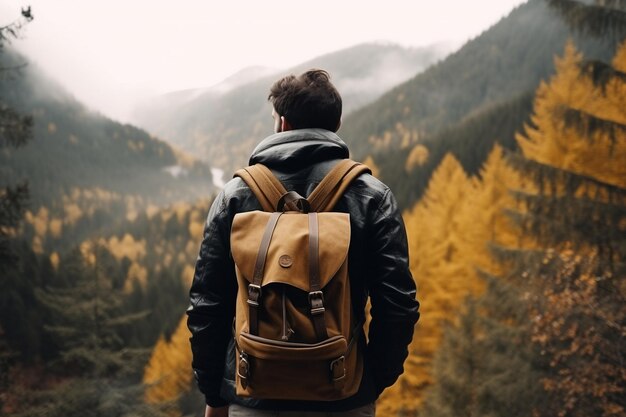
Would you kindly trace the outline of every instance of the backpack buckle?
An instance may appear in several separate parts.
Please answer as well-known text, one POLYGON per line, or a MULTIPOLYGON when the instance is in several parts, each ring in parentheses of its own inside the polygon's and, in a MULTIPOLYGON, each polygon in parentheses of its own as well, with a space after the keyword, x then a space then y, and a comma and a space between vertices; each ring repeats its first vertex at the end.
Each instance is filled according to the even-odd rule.
POLYGON ((241 351, 239 359, 239 365, 237 369, 237 375, 239 376, 242 387, 246 389, 248 385, 248 380, 250 372, 250 368, 248 360, 248 355, 241 351))
POLYGON ((332 381, 335 382, 339 381, 345 378, 346 374, 345 363, 345 356, 341 356, 330 363, 330 369, 332 381))
POLYGON ((251 283, 248 287, 248 298, 247 303, 252 306, 256 307, 260 306, 258 301, 261 296, 262 291, 261 290, 261 286, 251 283))
POLYGON ((311 308, 311 314, 315 315, 324 313, 325 309, 323 305, 324 301, 323 292, 321 291, 313 291, 308 294, 309 303, 311 308))

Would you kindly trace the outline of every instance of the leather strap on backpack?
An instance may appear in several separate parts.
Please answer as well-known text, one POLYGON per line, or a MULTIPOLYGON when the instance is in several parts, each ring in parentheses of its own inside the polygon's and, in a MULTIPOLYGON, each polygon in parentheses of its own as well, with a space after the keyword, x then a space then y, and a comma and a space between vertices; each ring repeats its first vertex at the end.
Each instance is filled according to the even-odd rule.
POLYGON ((274 212, 269 219, 261 241, 255 264, 252 282, 248 286, 248 298, 247 302, 249 310, 249 332, 254 335, 258 335, 258 314, 259 302, 261 295, 261 287, 267 255, 274 230, 282 213, 278 212, 274 212))
POLYGON ((271 212, 277 211, 278 204, 281 198, 287 191, 282 184, 267 167, 261 164, 257 164, 237 170, 233 176, 242 178, 252 191, 260 203, 264 211, 271 212))
MULTIPOLYGON (((353 180, 363 173, 371 173, 370 169, 365 165, 349 159, 344 159, 334 166, 307 198, 313 212, 331 211, 339 199, 353 180)), ((278 203, 287 192, 282 184, 267 167, 261 164, 256 164, 236 171, 234 177, 241 177, 250 188, 262 206, 264 211, 272 212, 277 211, 278 203)))
POLYGON ((321 341, 328 338, 325 317, 325 313, 323 293, 321 290, 321 283, 319 263, 319 231, 317 213, 308 213, 309 227, 309 283, 310 291, 308 295, 309 303, 311 308, 310 312, 312 317, 317 337, 321 341))
POLYGON ((307 198, 310 204, 312 211, 320 212, 331 211, 339 199, 353 180, 362 174, 367 172, 371 174, 371 170, 365 165, 349 159, 344 159, 332 168, 330 171, 307 198))

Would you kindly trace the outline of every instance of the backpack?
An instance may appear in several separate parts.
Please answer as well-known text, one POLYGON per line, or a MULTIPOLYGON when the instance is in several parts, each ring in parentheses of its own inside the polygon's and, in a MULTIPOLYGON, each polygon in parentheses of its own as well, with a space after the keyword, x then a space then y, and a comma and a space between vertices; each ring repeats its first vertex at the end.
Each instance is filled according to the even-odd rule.
POLYGON ((365 165, 346 159, 338 163, 307 198, 286 189, 267 167, 259 164, 238 170, 235 174, 247 183, 265 210, 237 213, 232 224, 230 239, 232 256, 235 264, 238 287, 233 334, 236 350, 236 395, 263 399, 330 401, 349 397, 357 392, 363 372, 363 354, 357 345, 363 322, 356 319, 352 306, 348 273, 348 252, 350 244, 350 214, 330 211, 353 179, 365 172, 371 172, 365 165))

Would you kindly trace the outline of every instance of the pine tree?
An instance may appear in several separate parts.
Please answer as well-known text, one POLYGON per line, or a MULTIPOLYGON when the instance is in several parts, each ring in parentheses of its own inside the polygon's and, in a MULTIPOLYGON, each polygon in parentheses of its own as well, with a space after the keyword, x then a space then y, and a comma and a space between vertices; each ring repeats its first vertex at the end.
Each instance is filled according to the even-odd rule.
POLYGON ((88 375, 95 377, 123 374, 130 375, 138 371, 132 369, 133 363, 128 360, 131 355, 139 352, 126 351, 118 330, 120 326, 128 325, 146 315, 127 316, 120 309, 123 303, 123 294, 118 290, 113 290, 110 279, 104 276, 98 262, 98 251, 107 250, 96 246, 92 252, 85 244, 81 250, 77 249, 61 260, 59 268, 61 279, 69 285, 49 285, 37 292, 37 297, 48 311, 48 321, 46 328, 59 352, 57 363, 68 376, 88 375))
POLYGON ((143 387, 139 382, 142 367, 147 355, 146 349, 126 347, 120 335, 120 329, 146 317, 146 312, 127 314, 122 310, 124 294, 121 289, 115 289, 98 262, 105 247, 84 245, 61 258, 59 268, 60 279, 36 292, 37 298, 48 311, 46 329, 50 334, 55 355, 47 371, 63 382, 34 393, 29 393, 29 399, 17 415, 22 416, 46 415, 51 416, 100 416, 161 415, 161 409, 143 403, 143 387))
MULTIPOLYGON (((11 186, 3 183, 0 186, 0 285, 2 306, 0 311, 6 310, 7 300, 11 300, 19 289, 19 284, 15 285, 7 280, 15 272, 18 261, 17 255, 11 247, 12 240, 22 218, 26 203, 28 199, 28 189, 27 182, 11 186)), ((23 146, 32 136, 32 117, 21 115, 9 106, 0 97, 0 150, 6 147, 16 147, 23 146)), ((26 10, 22 10, 21 18, 4 26, 0 26, 0 81, 15 74, 20 68, 5 65, 3 50, 6 44, 18 36, 22 27, 33 19, 30 7, 26 10)), ((19 355, 13 348, 7 337, 7 331, 3 326, 6 320, 3 316, 0 322, 0 384, 0 413, 4 406, 4 394, 10 385, 7 374, 10 367, 19 355)))
MULTIPOLYGON (((26 183, 10 186, 0 183, 0 274, 4 273, 16 261, 14 253, 10 250, 8 241, 21 220, 28 195, 28 187, 26 183)), ((8 146, 13 147, 22 146, 32 138, 32 131, 33 121, 32 116, 24 116, 5 104, 0 97, 0 149, 8 146)), ((34 19, 30 8, 23 10, 21 18, 9 24, 0 27, 0 81, 7 77, 15 76, 15 72, 19 70, 19 66, 6 66, 2 59, 5 44, 18 37, 23 26, 34 19)))
POLYGON ((484 276, 488 284, 485 293, 478 298, 468 297, 457 325, 449 324, 434 361, 433 375, 436 382, 427 393, 422 415, 428 417, 487 416, 529 416, 541 403, 543 394, 539 381, 542 374, 536 346, 526 343, 530 337, 529 308, 527 301, 522 298, 523 292, 499 278, 484 276))
POLYGON ((590 4, 587 2, 572 0, 547 0, 548 4, 562 15, 569 26, 585 34, 606 39, 612 42, 614 47, 620 43, 626 36, 626 1, 622 0, 595 0, 590 4))

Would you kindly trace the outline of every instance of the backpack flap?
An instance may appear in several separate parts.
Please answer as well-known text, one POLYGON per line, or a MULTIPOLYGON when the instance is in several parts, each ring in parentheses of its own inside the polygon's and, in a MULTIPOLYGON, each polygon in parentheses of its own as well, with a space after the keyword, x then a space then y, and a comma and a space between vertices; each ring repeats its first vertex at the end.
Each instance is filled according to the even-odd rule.
MULTIPOLYGON (((285 283, 307 292, 311 290, 309 280, 309 247, 308 216, 295 212, 287 212, 280 217, 273 233, 266 259, 262 282, 262 286, 274 283, 285 283)), ((343 213, 317 213, 319 224, 319 254, 320 286, 324 288, 346 260, 350 242, 350 227, 349 214, 343 213)), ((265 228, 272 214, 268 212, 254 211, 236 214, 231 228, 231 252, 237 268, 243 277, 249 282, 253 281, 254 269, 265 228)))
MULTIPOLYGON (((349 289, 345 280, 334 280, 332 291, 327 289, 333 278, 340 272, 347 274, 347 259, 350 240, 350 228, 349 213, 317 213, 318 225, 318 236, 319 284, 317 288, 312 287, 309 260, 309 215, 293 212, 286 212, 280 216, 272 233, 259 284, 260 288, 257 292, 260 304, 259 308, 246 308, 249 303, 249 292, 253 282, 256 264, 261 256, 260 248, 269 220, 277 214, 255 211, 236 214, 231 231, 231 250, 236 267, 239 284, 239 300, 237 304, 237 328, 255 334, 263 334, 267 337, 273 337, 271 317, 262 316, 273 310, 270 306, 276 304, 276 287, 283 286, 282 291, 287 291, 290 301, 286 308, 291 310, 289 314, 296 322, 306 324, 299 331, 296 338, 303 342, 312 343, 340 333, 337 329, 350 328, 349 317, 344 314, 333 314, 328 310, 320 316, 331 321, 321 321, 319 316, 311 319, 313 304, 321 300, 311 300, 310 292, 314 292, 323 297, 324 306, 345 304, 344 297, 349 297, 349 289), (306 323, 312 323, 316 328, 311 327, 306 323)), ((347 333, 343 336, 349 338, 347 333)))

